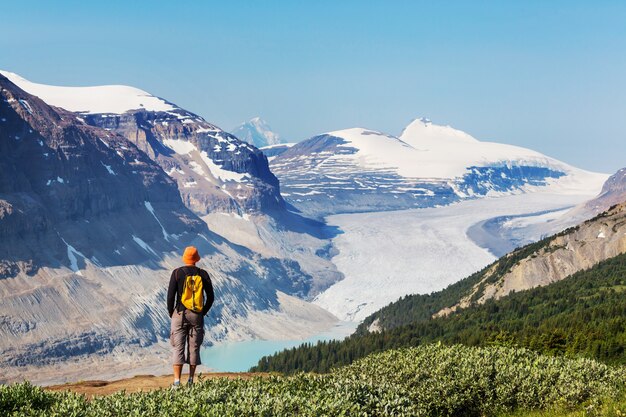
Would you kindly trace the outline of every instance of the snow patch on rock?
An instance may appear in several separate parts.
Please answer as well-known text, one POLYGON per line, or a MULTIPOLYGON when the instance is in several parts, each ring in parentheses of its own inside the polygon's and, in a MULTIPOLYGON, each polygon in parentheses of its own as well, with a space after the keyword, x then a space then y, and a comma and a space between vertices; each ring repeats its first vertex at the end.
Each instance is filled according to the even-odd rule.
POLYGON ((66 242, 64 238, 60 237, 61 239, 67 247, 67 255, 70 262, 70 269, 78 275, 82 275, 82 274, 78 265, 78 260, 77 256, 83 257, 82 258, 87 260, 87 257, 77 250, 71 245, 66 242))
POLYGON ((134 235, 132 235, 133 240, 143 249, 147 252, 155 256, 158 256, 156 252, 144 241, 140 238, 134 235))
POLYGON ((166 231, 163 225, 156 215, 156 214, 153 207, 151 203, 145 200, 144 204, 146 208, 152 215, 158 223, 160 226, 165 240, 169 241, 169 235, 166 231))

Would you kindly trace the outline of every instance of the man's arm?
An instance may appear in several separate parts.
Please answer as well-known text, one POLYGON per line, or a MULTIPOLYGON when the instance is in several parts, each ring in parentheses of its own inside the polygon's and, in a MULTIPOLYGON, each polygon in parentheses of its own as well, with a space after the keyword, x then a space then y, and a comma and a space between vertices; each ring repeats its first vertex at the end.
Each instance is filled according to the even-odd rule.
POLYGON ((176 270, 174 270, 171 275, 168 289, 167 298, 167 307, 170 318, 173 316, 176 298, 177 288, 177 282, 175 274, 176 270))
POLYGON ((210 309, 214 301, 214 293, 212 284, 209 273, 206 273, 206 277, 203 275, 203 288, 205 292, 206 296, 206 300, 203 307, 202 311, 202 315, 205 316, 210 309))

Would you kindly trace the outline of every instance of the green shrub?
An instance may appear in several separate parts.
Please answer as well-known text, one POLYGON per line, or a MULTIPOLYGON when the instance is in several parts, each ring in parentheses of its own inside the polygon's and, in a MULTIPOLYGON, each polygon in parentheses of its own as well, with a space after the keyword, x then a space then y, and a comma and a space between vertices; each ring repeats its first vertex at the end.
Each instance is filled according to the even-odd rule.
POLYGON ((586 359, 571 359, 541 355, 526 349, 503 347, 472 348, 459 345, 448 347, 437 344, 397 350, 371 355, 350 365, 322 375, 302 373, 290 376, 257 377, 250 379, 209 379, 200 381, 190 388, 184 387, 176 391, 164 390, 131 394, 119 393, 87 400, 78 394, 49 392, 26 383, 0 387, 0 415, 15 416, 298 416, 470 416, 496 415, 524 410, 564 409, 605 409, 606 400, 623 394, 626 372, 623 367, 614 367, 586 359))

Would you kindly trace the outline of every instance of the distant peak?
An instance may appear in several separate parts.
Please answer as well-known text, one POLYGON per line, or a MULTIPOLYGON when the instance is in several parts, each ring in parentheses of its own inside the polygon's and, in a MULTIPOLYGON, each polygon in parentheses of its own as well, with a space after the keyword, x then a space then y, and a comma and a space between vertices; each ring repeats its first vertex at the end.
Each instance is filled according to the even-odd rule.
POLYGON ((418 117, 413 119, 412 119, 405 129, 405 130, 410 127, 416 125, 423 126, 434 125, 431 119, 430 119, 426 117, 418 117))
POLYGON ((266 121, 262 118, 258 116, 256 116, 247 121, 240 124, 237 128, 238 129, 244 127, 254 126, 256 128, 262 128, 266 130, 271 130, 271 129, 266 121))
POLYGON ((277 133, 275 133, 266 121, 257 115, 248 121, 241 124, 230 132, 240 139, 253 145, 259 148, 285 142, 277 133))

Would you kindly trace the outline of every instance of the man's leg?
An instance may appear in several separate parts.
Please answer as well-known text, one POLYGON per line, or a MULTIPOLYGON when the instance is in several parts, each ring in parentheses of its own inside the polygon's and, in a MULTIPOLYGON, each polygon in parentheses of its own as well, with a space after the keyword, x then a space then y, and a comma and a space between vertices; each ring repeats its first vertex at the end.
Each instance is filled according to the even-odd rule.
POLYGON ((180 381, 183 365, 173 365, 174 379, 176 381, 180 381))
POLYGON ((186 331, 182 314, 175 311, 172 317, 171 326, 171 334, 170 336, 172 348, 172 358, 174 378, 174 383, 180 383, 180 379, 183 365, 185 362, 184 353, 185 347, 186 331))
POLYGON ((200 348, 203 340, 204 332, 204 324, 203 315, 186 310, 188 311, 185 311, 187 320, 189 322, 190 328, 188 344, 189 351, 188 358, 190 366, 189 382, 193 382, 196 368, 197 365, 201 364, 200 353, 200 348))

